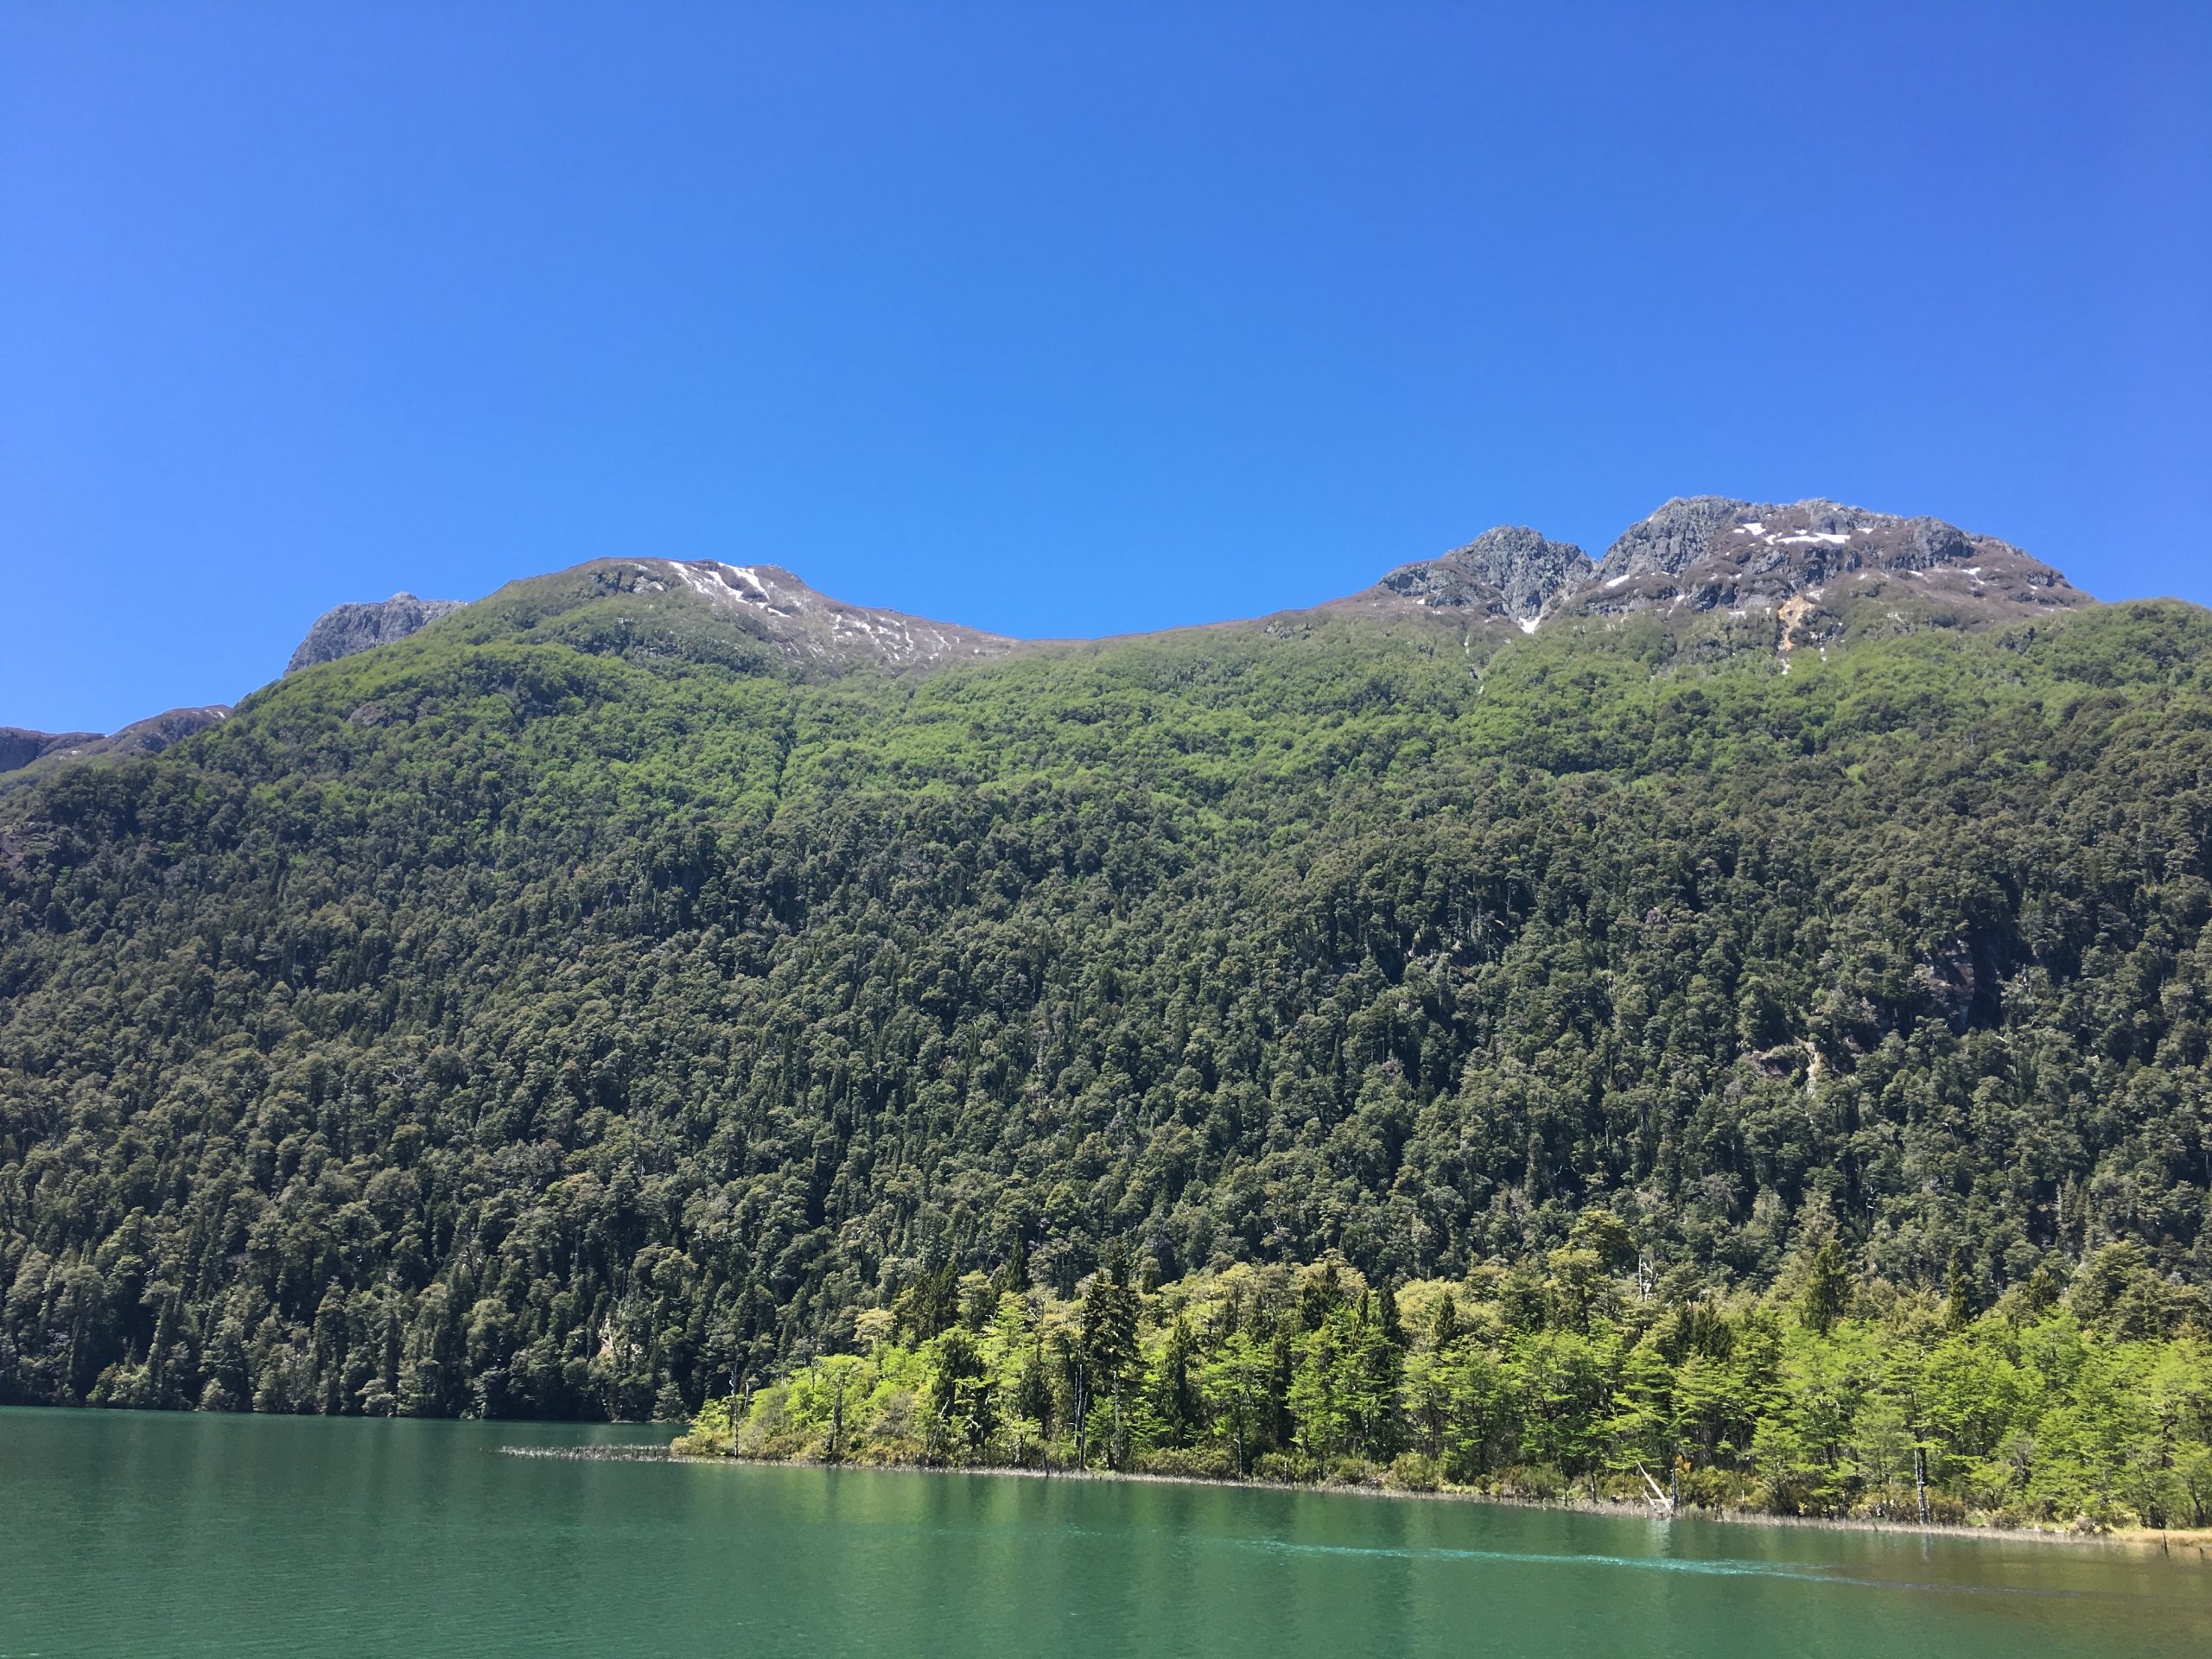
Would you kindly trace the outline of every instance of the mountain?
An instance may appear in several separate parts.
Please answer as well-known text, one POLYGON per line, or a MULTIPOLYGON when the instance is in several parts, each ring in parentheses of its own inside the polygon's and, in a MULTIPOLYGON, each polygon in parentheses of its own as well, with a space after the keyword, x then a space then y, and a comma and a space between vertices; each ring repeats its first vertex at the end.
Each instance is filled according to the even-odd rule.
POLYGON ((590 649, 684 656, 703 652, 724 660, 814 678, 863 667, 903 672, 1002 654, 1016 641, 970 628, 847 603, 822 594, 775 564, 732 565, 709 560, 603 559, 505 587, 469 613, 479 636, 555 638, 583 643, 590 649))
POLYGON ((1528 531, 1499 531, 1316 610, 1127 639, 1030 644, 830 601, 775 567, 611 558, 514 583, 388 643, 299 669, 167 753, 55 770, 0 803, 0 1399, 335 1412, 644 1416, 846 1348, 911 1291, 1025 1266, 1062 1295, 1124 1248, 1140 1282, 1337 1255, 1370 1281, 1510 1275, 1599 1230, 1677 1313, 1812 1270, 1892 1309, 1954 1287, 1961 1306, 2068 1280, 2114 1242, 2134 1249, 2129 1319, 2161 1329, 2212 1270, 2212 614, 2181 603, 2095 604, 2024 554, 1926 519, 1697 500, 1669 504, 1597 562, 1528 531))
POLYGON ((1533 530, 1502 526, 1439 558, 1403 566, 1337 607, 1382 610, 1411 607, 1534 632, 1551 617, 1576 621, 1647 614, 1695 621, 1711 613, 1770 620, 1778 650, 1830 645, 1848 633, 1885 633, 1920 627, 1977 627, 2024 620, 2094 603, 2059 573, 2007 543, 1928 518, 1905 518, 1821 500, 1761 505, 1709 496, 1675 499, 1618 537, 1594 567, 1579 547, 1549 541, 1533 530))
MULTIPOLYGON (((1781 646, 1840 639, 1847 627, 1974 626, 2093 602, 2057 573, 2005 543, 1926 518, 1908 519, 1818 500, 1763 505, 1713 496, 1674 499, 1619 537, 1598 565, 1580 549, 1524 527, 1498 526, 1443 556, 1397 567, 1368 589, 1327 604, 1325 610, 1425 613, 1476 626, 1510 626, 1532 633, 1550 616, 1599 619, 1653 612, 1776 617, 1781 646)), ((1007 653, 1023 643, 977 630, 834 600, 778 565, 613 557, 509 584, 477 608, 479 630, 594 641, 594 648, 651 649, 712 653, 816 676, 872 667, 908 671, 1007 653)), ((320 618, 292 656, 287 673, 400 640, 464 606, 401 594, 379 603, 340 605, 320 618)))
POLYGON ((321 614, 292 654, 286 669, 287 674, 402 639, 461 606, 461 601, 423 601, 404 590, 384 601, 343 603, 321 614))
POLYGON ((1404 565, 1389 573, 1373 588, 1334 604, 1346 607, 1390 609, 1410 605, 1424 610, 1459 614, 1476 620, 1516 623, 1524 632, 1533 632, 1557 599, 1586 582, 1593 567, 1580 547, 1550 541, 1531 529, 1501 526, 1436 559, 1404 565))
POLYGON ((2053 613, 2093 602, 2057 572, 2007 543, 1928 518, 1904 518, 1816 499, 1786 505, 1757 505, 1714 497, 1675 499, 1623 534, 1608 550, 1590 583, 1569 601, 1569 608, 1589 616, 1615 616, 1663 609, 1771 613, 1781 620, 1785 644, 1825 645, 1867 625, 1975 626, 2053 613))
POLYGON ((172 709, 126 726, 111 735, 91 733, 46 734, 19 728, 0 728, 0 791, 21 786, 64 765, 99 756, 117 757, 157 754, 173 744, 223 721, 232 712, 226 704, 172 709))
POLYGON ((105 741, 104 734, 86 732, 49 734, 21 728, 0 727, 0 772, 13 772, 50 755, 73 753, 85 746, 105 741))

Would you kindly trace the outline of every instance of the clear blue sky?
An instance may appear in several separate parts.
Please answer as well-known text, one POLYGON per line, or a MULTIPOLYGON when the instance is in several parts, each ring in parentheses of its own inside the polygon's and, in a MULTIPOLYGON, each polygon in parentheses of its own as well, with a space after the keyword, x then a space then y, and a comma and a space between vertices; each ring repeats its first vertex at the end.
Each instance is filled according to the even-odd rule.
POLYGON ((2105 598, 2212 589, 2212 3, 1760 6, 1074 5, 51 4, 15 0, 0 11, 0 723, 106 728, 169 705, 234 699, 273 677, 313 616, 347 598, 481 595, 505 580, 612 553, 779 562, 836 594, 1026 635, 1098 634, 1255 613, 1338 594, 1499 522, 1528 523, 1592 550, 1670 494, 1815 495, 1943 518, 2019 542, 2105 598))

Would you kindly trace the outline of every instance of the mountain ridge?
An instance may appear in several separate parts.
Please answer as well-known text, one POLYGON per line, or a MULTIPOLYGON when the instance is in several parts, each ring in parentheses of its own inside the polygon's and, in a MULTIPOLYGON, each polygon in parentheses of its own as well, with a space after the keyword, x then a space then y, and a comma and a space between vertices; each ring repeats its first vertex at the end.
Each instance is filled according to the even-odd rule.
POLYGON ((51 734, 19 728, 0 728, 0 790, 17 787, 57 767, 101 756, 151 755, 228 719, 233 706, 219 704, 174 709, 128 724, 112 734, 85 732, 51 734))
POLYGON ((2056 570, 2007 543, 1928 517, 1905 518, 1813 499, 1790 504, 1758 504, 1717 496, 1675 498, 1617 537, 1599 561, 1532 530, 1503 525, 1440 557, 1402 567, 1373 588, 1332 604, 1386 607, 1395 601, 1535 632, 1552 618, 1607 619, 1651 612, 1758 613, 1778 620, 1783 645, 1831 644, 1856 622, 1876 619, 1899 626, 1980 626, 2096 603, 2056 570), (1894 584, 1916 582, 1921 586, 1901 594, 1894 584))
MULTIPOLYGON (((1369 588, 1316 605, 1188 626, 1211 629, 1268 623, 1318 610, 1421 613, 1532 632, 1554 616, 1598 620, 1663 609, 1781 616, 1787 642, 1831 643, 1877 600, 1880 619, 1902 626, 1980 626, 2096 602, 2054 569, 2007 543, 1927 517, 1904 518, 1816 499, 1777 505, 1709 496, 1674 499, 1618 537, 1601 560, 1525 526, 1499 525, 1441 555, 1397 566, 1369 588), (1899 594, 1889 584, 1924 577, 1925 590, 1899 594), (1821 608, 1838 582, 1861 585, 1821 608)), ((536 589, 590 583, 598 597, 690 594, 753 638, 817 672, 875 665, 900 672, 998 655, 1017 648, 1084 643, 1064 639, 1020 639, 829 596, 776 563, 607 556, 508 583, 476 605, 524 600, 536 589)), ((388 643, 469 606, 452 601, 418 601, 403 594, 380 606, 341 605, 321 618, 294 658, 294 670, 388 643)))
MULTIPOLYGON (((1595 621, 1654 612, 1770 616, 1779 620, 1779 647, 1832 644, 1852 627, 1981 626, 2097 603, 2055 569, 2007 543, 1928 517, 1902 518, 1813 498, 1793 504, 1758 504, 1720 496, 1675 497, 1618 537, 1600 559, 1527 526, 1499 525, 1443 554, 1396 566, 1369 588, 1317 605, 1185 626, 1211 629, 1268 625, 1316 612, 1424 614, 1531 634, 1552 619, 1595 621)), ((382 601, 342 601, 318 615, 289 657, 285 677, 404 640, 454 615, 583 583, 594 599, 690 594, 734 629, 808 672, 835 673, 870 666, 906 673, 1028 648, 1084 643, 1061 639, 1021 639, 830 597, 778 563, 607 556, 507 582, 481 601, 423 600, 404 590, 382 601)), ((192 710, 178 709, 136 722, 112 735, 0 728, 0 777, 51 754, 54 763, 149 747, 143 739, 156 731, 175 741, 192 710)))
POLYGON ((288 675, 324 662, 333 661, 409 637, 424 626, 461 607, 466 601, 439 600, 423 601, 404 590, 382 601, 339 603, 318 617, 289 658, 284 672, 288 675))

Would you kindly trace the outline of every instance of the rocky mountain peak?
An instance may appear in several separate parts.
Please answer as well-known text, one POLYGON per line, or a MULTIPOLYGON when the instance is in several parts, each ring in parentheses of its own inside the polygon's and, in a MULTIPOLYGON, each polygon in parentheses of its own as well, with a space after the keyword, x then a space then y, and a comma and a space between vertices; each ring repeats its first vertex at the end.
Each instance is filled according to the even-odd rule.
POLYGON ((1385 577, 1381 586, 1439 607, 1456 607, 1484 601, 1490 594, 1503 601, 1505 613, 1518 620, 1535 620, 1558 594, 1590 575, 1592 562, 1579 546, 1553 541, 1526 527, 1498 526, 1439 558, 1401 568, 1385 577))
POLYGON ((1617 538, 1599 563, 1597 574, 1603 578, 1655 572, 1675 574, 1705 555, 1714 532, 1734 525, 1739 514, 1748 515, 1758 511, 1751 504, 1718 496, 1675 497, 1617 538))
POLYGON ((1444 556, 1395 569, 1373 588, 1336 602, 1332 608, 1457 613, 1472 622, 1516 625, 1529 633, 1554 615, 1603 619, 1651 611, 1687 620, 1708 612, 1780 616, 1785 652, 1793 644, 1824 645, 1865 624, 1878 631, 1927 626, 1976 626, 2093 602, 2058 572, 2009 543, 1933 518, 1877 512, 1820 498, 1767 505, 1706 494, 1673 499, 1618 537, 1595 566, 1580 549, 1526 528, 1499 526, 1444 556))
POLYGON ((858 606, 823 594, 788 570, 773 564, 734 565, 706 560, 655 562, 677 582, 797 658, 834 664, 870 659, 897 669, 920 666, 953 659, 996 655, 1012 647, 1015 641, 982 631, 880 608, 858 606))
POLYGON ((1595 582, 1574 600, 1575 609, 1597 615, 1686 606, 1696 611, 1803 608, 1826 601, 1831 607, 1887 593, 1892 585, 1962 620, 2014 612, 2024 607, 2071 607, 2088 601, 2058 572, 1999 538, 1973 534, 1939 519, 1877 512, 1817 498, 1789 504, 1753 504, 1715 495, 1672 499, 1616 539, 1597 567, 1595 582))
POLYGON ((639 630, 694 633, 757 642, 801 673, 821 674, 875 667, 899 671, 1000 654, 1014 647, 1015 640, 969 627, 847 602, 825 594, 779 565, 624 556, 591 561, 562 572, 509 585, 482 603, 494 614, 520 603, 540 615, 571 612, 584 606, 607 618, 613 637, 632 637, 639 630))
POLYGON ((1815 498, 1791 504, 1756 504, 1714 496, 1673 499, 1616 539, 1597 569, 1603 580, 1652 574, 1676 575, 1708 557, 1736 558, 1751 552, 1753 561, 1775 569, 1794 557, 1821 556, 1821 550, 1847 550, 1853 556, 1840 562, 1847 569, 1870 564, 1890 569, 1922 569, 1970 559, 1978 545, 2018 552, 1993 538, 1974 537, 1937 519, 1906 518, 1815 498))
POLYGON ((435 620, 460 607, 463 601, 420 599, 404 590, 383 601, 340 604, 318 617, 290 658, 285 671, 287 674, 404 639, 435 620))
POLYGON ((1509 620, 1531 629, 1559 596, 1584 582, 1592 571, 1590 559, 1579 546, 1551 540, 1527 527, 1497 526, 1443 556, 1400 567, 1385 575, 1375 588, 1344 602, 1366 607, 1390 607, 1409 602, 1426 610, 1469 612, 1485 619, 1509 620))

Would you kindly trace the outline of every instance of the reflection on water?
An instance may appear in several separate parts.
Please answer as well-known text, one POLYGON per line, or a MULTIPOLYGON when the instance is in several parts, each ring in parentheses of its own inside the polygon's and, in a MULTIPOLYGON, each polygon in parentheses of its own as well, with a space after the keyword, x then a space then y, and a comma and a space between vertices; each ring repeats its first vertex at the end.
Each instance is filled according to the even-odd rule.
POLYGON ((1458 1503, 1224 1488, 497 1455, 664 1440, 653 1430, 0 1411, 0 1659, 30 1654, 257 1654, 1077 1655, 1626 1654, 1725 1659, 1742 1654, 2197 1655, 2212 1651, 2212 1566, 2152 1554, 2029 1542, 1650 1521, 1458 1503))

